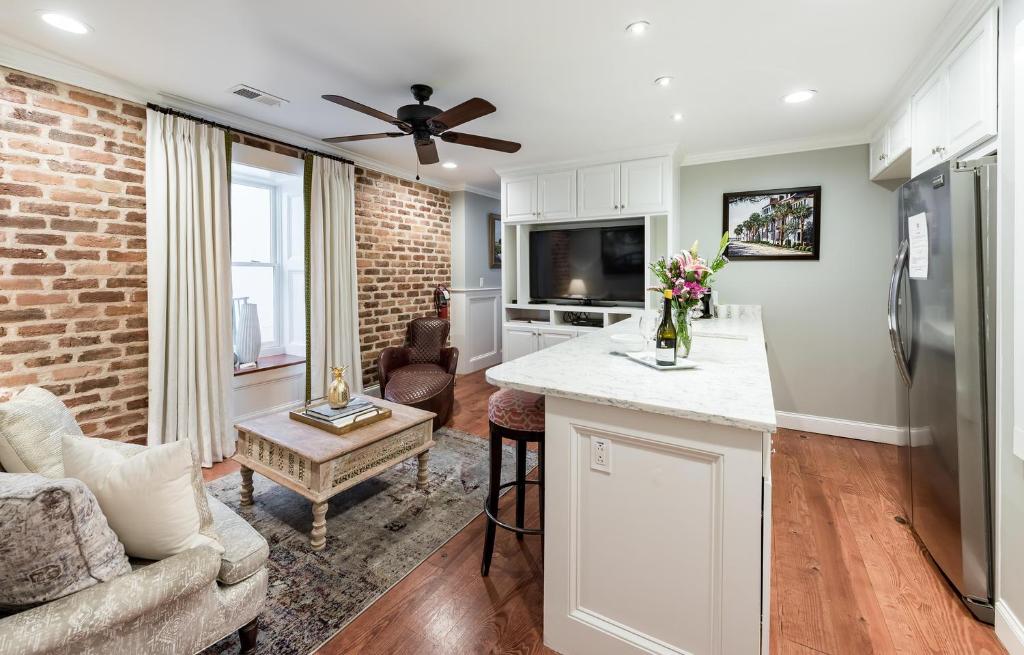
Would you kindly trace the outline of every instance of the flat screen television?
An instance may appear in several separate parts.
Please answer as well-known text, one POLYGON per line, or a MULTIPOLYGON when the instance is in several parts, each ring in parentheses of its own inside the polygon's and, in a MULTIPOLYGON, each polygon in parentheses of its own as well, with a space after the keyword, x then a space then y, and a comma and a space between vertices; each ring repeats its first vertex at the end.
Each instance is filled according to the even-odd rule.
POLYGON ((530 264, 530 297, 534 301, 586 300, 603 303, 642 303, 644 299, 644 225, 626 226, 539 230, 530 232, 529 242, 530 264))

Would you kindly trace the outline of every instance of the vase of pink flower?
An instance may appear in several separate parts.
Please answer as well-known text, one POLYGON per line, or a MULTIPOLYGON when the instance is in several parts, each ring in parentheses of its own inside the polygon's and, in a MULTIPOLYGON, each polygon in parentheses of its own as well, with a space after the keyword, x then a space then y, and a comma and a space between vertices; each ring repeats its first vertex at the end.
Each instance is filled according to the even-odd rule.
POLYGON ((676 326, 678 351, 680 356, 687 357, 690 353, 692 342, 691 319, 695 308, 701 307, 704 296, 710 292, 710 278, 729 262, 724 253, 729 241, 729 235, 725 232, 720 242, 718 252, 710 263, 698 255, 698 243, 694 242, 691 249, 670 257, 664 257, 653 263, 650 268, 661 284, 650 289, 665 297, 671 296, 671 305, 676 326))

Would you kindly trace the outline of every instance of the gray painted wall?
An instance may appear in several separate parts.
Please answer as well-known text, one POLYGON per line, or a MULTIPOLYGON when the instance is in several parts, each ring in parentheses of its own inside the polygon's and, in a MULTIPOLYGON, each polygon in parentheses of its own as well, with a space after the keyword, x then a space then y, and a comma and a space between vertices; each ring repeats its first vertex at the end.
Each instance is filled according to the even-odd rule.
POLYGON ((719 303, 762 304, 776 408, 780 411, 887 425, 898 423, 897 381, 886 328, 886 293, 896 246, 896 194, 868 181, 867 145, 682 167, 681 172, 681 238, 684 245, 700 238, 702 255, 710 257, 722 234, 722 196, 724 192, 821 185, 821 261, 735 261, 718 274, 719 303))
POLYGON ((466 191, 452 192, 451 228, 452 232, 452 283, 454 288, 480 288, 480 277, 484 278, 483 287, 501 287, 501 270, 489 268, 488 237, 488 213, 500 214, 500 200, 466 191))
POLYGON ((996 531, 996 597, 1020 620, 1024 620, 1024 554, 1020 551, 1024 540, 1024 462, 1012 454, 1013 426, 1013 269, 1014 265, 1013 236, 1015 214, 1013 184, 1016 155, 1013 147, 1018 128, 1014 121, 1015 26, 1024 19, 1024 2, 1017 0, 1004 0, 1001 13, 999 68, 999 139, 1005 147, 999 151, 1000 162, 999 254, 998 311, 1000 315, 997 354, 1000 369, 997 374, 997 424, 996 531))

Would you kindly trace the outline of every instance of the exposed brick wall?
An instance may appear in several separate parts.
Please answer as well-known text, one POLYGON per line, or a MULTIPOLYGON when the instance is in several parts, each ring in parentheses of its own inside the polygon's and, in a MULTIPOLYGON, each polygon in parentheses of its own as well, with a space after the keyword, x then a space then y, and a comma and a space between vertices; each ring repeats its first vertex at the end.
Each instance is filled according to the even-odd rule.
POLYGON ((377 384, 376 357, 384 347, 403 345, 408 321, 433 312, 433 291, 437 284, 451 285, 451 225, 450 194, 440 189, 357 167, 355 187, 358 298, 363 377, 364 385, 377 384))
POLYGON ((124 440, 145 434, 147 417, 147 356, 144 171, 145 107, 0 67, 0 388, 38 384, 57 394, 73 411, 86 434, 124 440))

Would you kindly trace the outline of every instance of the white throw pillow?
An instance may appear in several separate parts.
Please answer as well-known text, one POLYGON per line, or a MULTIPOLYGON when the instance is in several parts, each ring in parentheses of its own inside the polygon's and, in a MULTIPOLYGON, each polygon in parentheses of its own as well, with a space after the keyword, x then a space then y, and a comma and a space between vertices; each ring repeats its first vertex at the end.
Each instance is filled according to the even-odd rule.
POLYGON ((0 403, 0 463, 5 471, 12 473, 35 473, 53 478, 64 478, 61 451, 61 434, 68 434, 82 436, 82 432, 69 409, 53 393, 38 387, 27 387, 7 402, 0 403))
POLYGON ((83 481, 95 495, 110 526, 124 545, 125 551, 129 556, 153 560, 159 560, 198 546, 209 546, 222 553, 223 548, 217 539, 199 468, 189 442, 181 441, 140 449, 137 454, 127 455, 104 446, 101 439, 82 438, 65 435, 63 439, 63 456, 65 475, 83 481))

